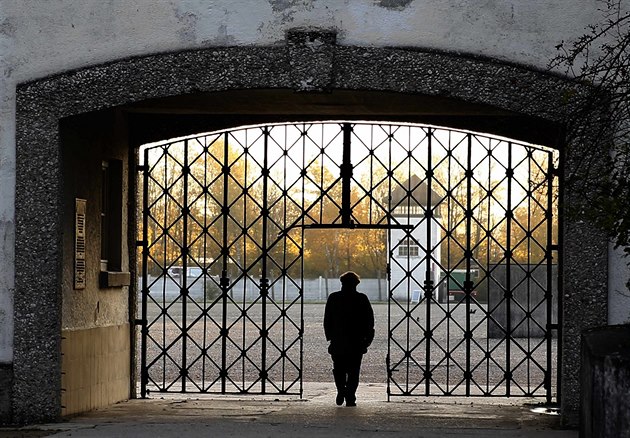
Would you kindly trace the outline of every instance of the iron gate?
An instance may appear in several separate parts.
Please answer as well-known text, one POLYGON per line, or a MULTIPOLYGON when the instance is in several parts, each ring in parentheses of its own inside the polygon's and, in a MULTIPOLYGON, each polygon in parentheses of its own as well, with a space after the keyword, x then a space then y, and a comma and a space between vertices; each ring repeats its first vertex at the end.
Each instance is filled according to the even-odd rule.
POLYGON ((401 148, 407 173, 405 182, 393 176, 398 187, 390 197, 392 213, 413 226, 400 234, 390 230, 389 246, 391 267, 388 368, 388 395, 538 396, 550 402, 555 395, 553 381, 557 356, 557 255, 557 188, 554 184, 558 157, 552 150, 470 133, 415 127, 412 141, 402 144, 395 138, 390 140, 390 148, 401 148))
POLYGON ((553 301, 556 281, 552 253, 556 248, 554 170, 557 159, 551 150, 470 133, 427 126, 334 122, 256 126, 195 136, 143 147, 140 169, 143 175, 141 323, 141 392, 194 392, 302 394, 304 229, 377 229, 387 252, 389 276, 388 395, 551 395, 556 340, 553 301))

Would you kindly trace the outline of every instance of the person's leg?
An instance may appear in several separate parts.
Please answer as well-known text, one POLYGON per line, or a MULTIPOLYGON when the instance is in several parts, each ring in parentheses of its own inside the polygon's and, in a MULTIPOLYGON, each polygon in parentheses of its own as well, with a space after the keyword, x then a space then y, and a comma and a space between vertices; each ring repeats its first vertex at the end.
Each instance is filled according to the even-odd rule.
POLYGON ((336 405, 342 405, 345 397, 346 392, 347 380, 347 361, 344 355, 336 354, 332 355, 333 365, 333 374, 337 390, 336 405))
POLYGON ((356 391, 358 387, 360 371, 362 359, 363 354, 356 354, 348 356, 347 361, 347 374, 348 372, 346 387, 345 398, 346 402, 346 406, 356 406, 356 391))

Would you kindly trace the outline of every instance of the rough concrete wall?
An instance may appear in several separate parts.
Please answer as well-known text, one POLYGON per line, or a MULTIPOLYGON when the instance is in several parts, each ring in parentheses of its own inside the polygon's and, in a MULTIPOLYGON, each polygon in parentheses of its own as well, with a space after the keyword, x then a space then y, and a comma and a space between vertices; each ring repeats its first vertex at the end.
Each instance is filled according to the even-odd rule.
MULTIPOLYGON (((580 165, 584 156, 590 154, 603 156, 608 152, 594 140, 581 144, 573 144, 567 148, 562 168, 565 176, 559 215, 561 219, 561 284, 562 290, 561 321, 561 335, 562 361, 559 373, 561 377, 560 391, 565 424, 575 426, 579 424, 580 379, 580 351, 581 335, 585 330, 604 325, 608 316, 608 287, 609 265, 607 235, 587 221, 579 218, 585 217, 583 199, 589 199, 581 182, 585 180, 584 173, 587 169, 580 165)), ((602 163, 591 163, 591 166, 596 166, 602 163)), ((599 175, 605 174, 600 170, 599 175)))
POLYGON ((0 0, 0 120, 0 217, 0 359, 0 363, 10 363, 12 355, 14 266, 15 212, 15 88, 17 84, 63 71, 127 57, 204 47, 240 45, 275 45, 283 42, 287 29, 302 26, 336 28, 338 44, 366 46, 407 46, 474 54, 544 68, 554 53, 554 44, 581 34, 585 26, 596 17, 596 2, 589 0, 559 0, 551 4, 543 0, 529 2, 488 0, 481 3, 474 1, 434 2, 427 0, 319 0, 272 0, 255 2, 255 11, 250 0, 171 0, 167 1, 139 0, 132 2, 124 0, 64 0, 52 2, 19 2, 12 0, 0 0))

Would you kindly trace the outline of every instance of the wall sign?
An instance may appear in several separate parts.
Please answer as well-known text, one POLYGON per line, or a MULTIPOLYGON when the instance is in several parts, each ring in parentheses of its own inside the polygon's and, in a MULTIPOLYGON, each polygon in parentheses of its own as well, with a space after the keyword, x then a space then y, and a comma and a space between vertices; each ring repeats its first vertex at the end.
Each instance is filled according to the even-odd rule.
POLYGON ((75 200, 75 238, 74 261, 74 289, 84 289, 86 282, 86 262, 85 258, 86 238, 86 200, 77 198, 75 200))

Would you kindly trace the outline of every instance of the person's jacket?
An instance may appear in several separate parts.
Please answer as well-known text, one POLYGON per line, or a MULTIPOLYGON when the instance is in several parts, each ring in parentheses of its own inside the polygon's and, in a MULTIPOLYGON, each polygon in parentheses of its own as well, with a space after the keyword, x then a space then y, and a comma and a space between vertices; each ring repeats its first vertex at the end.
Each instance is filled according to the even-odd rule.
POLYGON ((374 337, 374 316, 372 307, 366 295, 355 290, 343 290, 330 294, 326 304, 324 316, 324 328, 326 339, 331 342, 329 349, 330 354, 349 352, 365 353, 372 342, 374 337))

